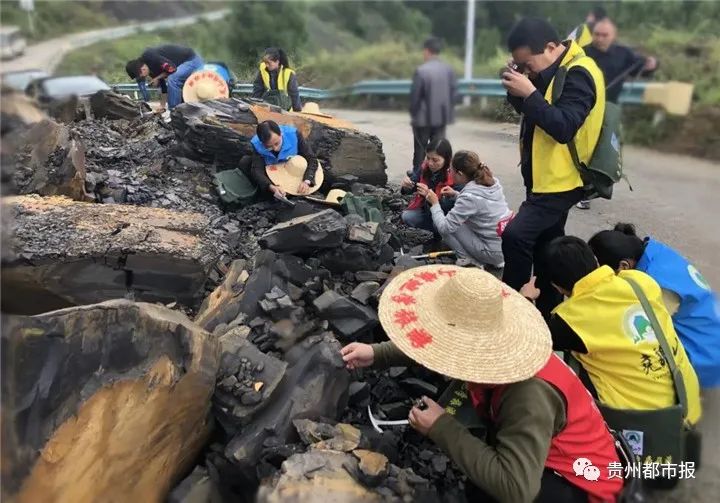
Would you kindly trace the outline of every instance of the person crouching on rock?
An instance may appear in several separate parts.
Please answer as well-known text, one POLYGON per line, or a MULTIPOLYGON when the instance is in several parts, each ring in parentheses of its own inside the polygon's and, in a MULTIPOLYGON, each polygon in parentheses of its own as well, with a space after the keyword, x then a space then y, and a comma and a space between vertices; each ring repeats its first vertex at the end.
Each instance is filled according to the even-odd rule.
POLYGON ((449 186, 442 188, 441 195, 455 199, 455 204, 446 216, 441 207, 440 199, 434 191, 427 191, 426 200, 429 205, 434 226, 447 245, 455 251, 458 258, 458 266, 467 262, 479 265, 488 265, 495 268, 502 268, 504 264, 501 241, 502 231, 513 215, 506 202, 502 187, 489 168, 481 162, 477 153, 469 151, 459 151, 453 157, 451 167, 454 181, 465 186, 459 193, 449 186))
MULTIPOLYGON (((306 195, 317 191, 323 183, 324 173, 312 149, 296 127, 288 125, 279 126, 276 122, 267 120, 258 124, 255 136, 250 140, 254 150, 251 160, 251 176, 261 192, 265 192, 280 197, 284 197, 288 194, 297 195, 306 195)), ((247 161, 245 157, 240 163, 247 165, 247 161)))
POLYGON ((129 61, 126 65, 126 71, 130 78, 136 80, 140 86, 141 90, 144 90, 144 81, 149 75, 152 86, 161 86, 161 108, 164 108, 165 100, 169 109, 173 109, 182 102, 182 90, 186 80, 194 72, 201 69, 204 64, 203 60, 192 48, 171 44, 147 48, 138 59, 129 61))
POLYGON ((426 408, 412 407, 408 423, 417 431, 433 440, 470 479, 468 501, 494 500, 508 502, 616 502, 623 486, 622 479, 610 476, 608 467, 621 466, 613 438, 592 398, 576 375, 552 350, 551 334, 539 311, 525 298, 484 270, 446 265, 431 265, 407 270, 395 277, 383 292, 379 307, 379 319, 390 341, 372 345, 352 343, 342 348, 341 353, 348 369, 372 366, 387 367, 415 362, 448 377, 464 381, 477 414, 490 423, 486 439, 476 437, 452 415, 431 399, 423 397, 426 408))
MULTIPOLYGON (((452 189, 455 182, 450 167, 452 156, 452 148, 450 142, 446 139, 438 139, 429 143, 426 149, 426 156, 420 170, 419 179, 415 180, 408 174, 401 183, 401 193, 406 194, 415 193, 415 197, 410 202, 407 208, 401 215, 402 220, 406 225, 430 231, 437 234, 426 198, 429 191, 434 192, 440 201, 440 206, 444 214, 450 211, 455 201, 454 197, 450 196, 447 189, 452 189)), ((458 185, 455 189, 462 188, 458 185)))

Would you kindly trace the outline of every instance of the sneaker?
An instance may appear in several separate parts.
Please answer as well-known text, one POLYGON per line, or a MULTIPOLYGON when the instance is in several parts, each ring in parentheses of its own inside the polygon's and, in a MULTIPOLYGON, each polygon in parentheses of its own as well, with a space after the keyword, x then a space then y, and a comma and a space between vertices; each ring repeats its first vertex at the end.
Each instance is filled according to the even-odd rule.
POLYGON ((587 210, 591 208, 591 205, 589 200, 583 200, 578 203, 577 203, 576 207, 580 209, 587 210))
POLYGON ((481 269, 485 269, 483 265, 478 263, 472 259, 470 258, 465 257, 461 257, 456 260, 455 265, 459 267, 476 267, 481 269))

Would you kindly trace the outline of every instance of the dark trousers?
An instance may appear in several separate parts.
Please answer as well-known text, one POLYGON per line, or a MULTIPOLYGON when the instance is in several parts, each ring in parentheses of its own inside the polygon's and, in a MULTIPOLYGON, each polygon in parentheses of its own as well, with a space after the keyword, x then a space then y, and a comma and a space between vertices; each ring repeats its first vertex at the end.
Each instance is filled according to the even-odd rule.
POLYGON ((541 294, 535 305, 547 320, 552 310, 562 301, 562 296, 551 284, 545 272, 544 261, 544 249, 550 241, 565 234, 565 226, 569 211, 583 196, 582 188, 566 192, 550 194, 528 194, 515 217, 506 228, 502 236, 502 247, 505 263, 503 281, 518 291, 530 278, 533 273, 537 276, 536 285, 540 290, 541 294))
POLYGON ((437 126, 421 127, 413 126, 414 145, 413 166, 413 171, 415 175, 415 181, 419 180, 420 171, 420 167, 425 157, 427 144, 435 140, 445 138, 446 126, 442 125, 443 126, 437 126))
MULTIPOLYGON (((533 501, 536 503, 587 503, 589 500, 588 494, 584 491, 553 471, 546 468, 543 472, 540 490, 533 501)), ((470 482, 468 481, 465 492, 467 500, 473 502, 493 502, 497 500, 470 482)))

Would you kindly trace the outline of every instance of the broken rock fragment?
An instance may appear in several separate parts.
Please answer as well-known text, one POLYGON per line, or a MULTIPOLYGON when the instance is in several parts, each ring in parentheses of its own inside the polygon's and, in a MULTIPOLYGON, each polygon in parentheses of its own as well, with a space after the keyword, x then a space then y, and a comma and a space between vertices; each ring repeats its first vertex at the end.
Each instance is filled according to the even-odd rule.
POLYGON ((307 253, 326 248, 334 248, 342 244, 347 228, 345 220, 339 213, 331 209, 322 211, 283 222, 269 229, 259 240, 260 245, 275 252, 296 253, 307 253))
POLYGON ((364 306, 333 291, 329 290, 316 299, 313 304, 318 311, 321 318, 329 321, 331 327, 341 338, 343 342, 354 340, 359 336, 374 328, 378 323, 377 313, 371 308, 364 306))
POLYGON ((164 500, 169 490, 190 467, 207 439, 209 430, 208 415, 219 359, 218 344, 212 337, 182 314, 157 305, 118 300, 71 308, 30 317, 3 316, 2 345, 2 498, 23 503, 45 502, 52 503, 118 500, 159 502, 164 500))

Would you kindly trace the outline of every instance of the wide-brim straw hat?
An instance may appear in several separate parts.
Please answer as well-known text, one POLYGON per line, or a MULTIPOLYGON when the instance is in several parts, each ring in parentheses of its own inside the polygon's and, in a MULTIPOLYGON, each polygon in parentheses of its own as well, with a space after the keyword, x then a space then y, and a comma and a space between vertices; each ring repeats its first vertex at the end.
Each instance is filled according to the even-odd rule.
MULTIPOLYGON (((288 194, 295 195, 299 195, 298 188, 302 181, 304 181, 304 175, 307 168, 307 162, 305 158, 301 156, 292 156, 287 162, 266 166, 266 173, 273 184, 281 188, 288 194)), ((304 195, 316 192, 320 187, 324 180, 324 172, 318 161, 318 166, 315 173, 314 185, 310 187, 310 191, 304 195)))
POLYGON ((379 318, 384 329, 391 341, 404 353, 422 366, 452 378, 474 383, 491 384, 503 384, 522 381, 533 376, 547 363, 553 349, 550 332, 540 312, 529 301, 486 271, 476 268, 463 268, 451 265, 429 265, 410 269, 401 273, 390 282, 383 292, 379 306, 379 318))
POLYGON ((317 102, 308 102, 304 104, 302 109, 302 113, 307 114, 315 115, 328 118, 332 118, 333 116, 322 112, 317 102))
POLYGON ((183 87, 183 100, 186 102, 196 102, 229 97, 230 91, 227 82, 216 72, 209 70, 204 70, 193 73, 186 81, 183 87))

